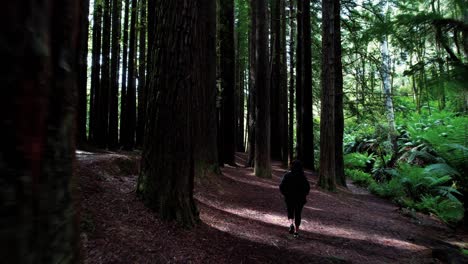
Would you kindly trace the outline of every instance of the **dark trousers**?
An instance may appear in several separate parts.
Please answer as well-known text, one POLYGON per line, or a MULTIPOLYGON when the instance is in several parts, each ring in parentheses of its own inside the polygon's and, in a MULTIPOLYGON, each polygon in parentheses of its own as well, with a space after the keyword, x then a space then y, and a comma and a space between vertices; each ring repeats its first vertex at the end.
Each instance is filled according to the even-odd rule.
POLYGON ((304 204, 303 202, 291 201, 286 200, 286 204, 287 208, 288 219, 294 219, 295 225, 297 227, 299 227, 301 222, 301 215, 304 204))

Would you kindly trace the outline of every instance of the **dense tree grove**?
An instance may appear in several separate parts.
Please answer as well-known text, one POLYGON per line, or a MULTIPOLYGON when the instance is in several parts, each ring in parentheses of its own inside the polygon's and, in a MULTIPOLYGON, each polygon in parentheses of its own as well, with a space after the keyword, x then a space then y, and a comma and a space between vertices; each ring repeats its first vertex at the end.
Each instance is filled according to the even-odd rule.
POLYGON ((318 175, 317 187, 333 192, 340 191, 351 183, 364 187, 374 194, 391 199, 402 207, 436 215, 446 223, 456 225, 467 221, 468 205, 467 115, 468 105, 468 2, 461 0, 366 0, 352 1, 330 0, 315 1, 305 0, 46 0, 35 3, 24 1, 7 1, 5 15, 0 18, 5 28, 0 34, 4 89, 1 101, 1 129, 4 133, 0 155, 0 197, 11 216, 2 222, 15 227, 9 231, 0 226, 0 233, 11 242, 0 244, 9 258, 25 264, 36 258, 45 263, 72 262, 78 259, 71 183, 75 145, 86 151, 108 150, 141 155, 141 164, 136 191, 138 197, 162 219, 192 227, 200 221, 194 195, 195 182, 205 182, 221 176, 221 166, 253 168, 255 177, 272 178, 275 161, 286 169, 294 159, 301 160, 305 169, 318 175), (238 152, 246 153, 246 160, 240 159, 238 152))

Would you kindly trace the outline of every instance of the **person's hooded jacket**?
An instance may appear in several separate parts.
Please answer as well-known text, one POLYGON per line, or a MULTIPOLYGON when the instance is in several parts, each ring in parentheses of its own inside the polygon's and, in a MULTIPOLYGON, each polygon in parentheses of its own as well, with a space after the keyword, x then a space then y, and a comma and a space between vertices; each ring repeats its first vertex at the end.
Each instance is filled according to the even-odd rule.
POLYGON ((299 161, 294 161, 291 168, 291 171, 284 175, 279 188, 287 203, 299 203, 306 204, 306 197, 309 193, 310 189, 310 185, 304 174, 303 170, 302 165, 299 161))

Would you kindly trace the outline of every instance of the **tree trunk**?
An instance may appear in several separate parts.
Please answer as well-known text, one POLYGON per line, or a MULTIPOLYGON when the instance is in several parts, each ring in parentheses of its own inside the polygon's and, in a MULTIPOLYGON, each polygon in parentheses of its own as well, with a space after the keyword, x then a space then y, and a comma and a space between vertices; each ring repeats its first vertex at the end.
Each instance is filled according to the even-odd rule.
POLYGON ((287 60, 286 35, 287 37, 286 28, 287 23, 286 6, 286 0, 280 0, 280 16, 281 26, 280 39, 281 43, 280 44, 281 63, 280 67, 281 81, 280 102, 281 110, 281 122, 280 126, 281 142, 281 160, 283 165, 286 166, 288 165, 288 145, 289 147, 288 138, 288 87, 287 60))
POLYGON ((80 22, 79 35, 80 43, 77 55, 78 56, 77 61, 78 65, 77 70, 78 92, 77 129, 77 143, 78 147, 82 147, 87 141, 87 105, 88 101, 87 92, 88 89, 87 84, 87 79, 88 65, 87 61, 88 51, 88 46, 89 22, 88 18, 89 10, 89 0, 83 0, 80 4, 80 11, 82 15, 80 17, 80 22))
POLYGON ((344 120, 343 107, 343 81, 342 64, 341 57, 342 59, 341 36, 341 18, 340 14, 341 10, 340 0, 334 0, 333 15, 333 21, 334 33, 333 45, 334 53, 334 65, 335 69, 334 73, 336 77, 335 86, 335 135, 335 176, 337 184, 346 188, 346 180, 344 172, 343 147, 344 120))
MULTIPOLYGON (((192 72, 203 62, 198 61, 199 56, 191 56, 198 52, 196 42, 196 31, 199 26, 197 5, 197 1, 183 1, 161 0, 156 3, 155 18, 158 23, 155 34, 162 37, 156 39, 154 50, 160 51, 154 53, 155 67, 152 73, 154 81, 150 85, 148 92, 148 114, 142 158, 141 171, 138 182, 137 192, 147 206, 155 210, 159 217, 164 220, 174 220, 187 227, 193 226, 198 220, 198 214, 193 197, 194 177, 194 132, 192 127, 195 117, 192 102, 198 91, 194 91, 199 75, 192 72)), ((198 6, 198 10, 203 10, 204 6, 198 6)), ((200 71, 207 70, 199 67, 200 71)))
POLYGON ((123 146, 125 150, 132 150, 135 146, 136 124, 136 57, 136 34, 137 12, 137 0, 132 0, 131 9, 130 34, 128 60, 128 74, 126 100, 126 119, 124 124, 126 132, 124 136, 125 136, 125 142, 123 146))
POLYGON ((234 165, 235 163, 235 133, 236 129, 235 108, 235 51, 234 28, 234 0, 219 0, 220 6, 219 36, 220 40, 220 71, 222 95, 222 106, 221 125, 223 137, 222 138, 222 163, 234 165))
POLYGON ((295 52, 295 43, 294 39, 296 38, 295 26, 294 19, 296 15, 295 10, 294 4, 295 0, 289 0, 289 4, 290 18, 289 17, 290 25, 290 37, 289 35, 290 42, 289 49, 290 47, 289 54, 290 61, 289 70, 289 127, 288 125, 289 131, 288 135, 290 140, 288 140, 289 144, 288 148, 289 150, 289 160, 291 161, 295 158, 294 151, 294 105, 295 107, 294 98, 295 98, 294 94, 295 88, 294 90, 295 79, 294 70, 295 62, 294 58, 295 52))
POLYGON ((110 0, 104 0, 103 32, 102 47, 102 52, 101 56, 102 60, 101 77, 101 85, 100 89, 97 94, 98 98, 98 110, 97 114, 98 118, 97 131, 97 145, 102 148, 107 147, 108 136, 109 108, 109 100, 110 78, 110 68, 111 26, 111 15, 110 17, 111 9, 110 0))
POLYGON ((312 59, 311 50, 311 29, 310 6, 310 0, 305 0, 303 3, 303 12, 302 16, 303 22, 303 30, 302 34, 303 48, 303 55, 302 64, 303 76, 301 88, 303 97, 302 98, 302 129, 301 133, 302 137, 302 144, 298 147, 302 149, 302 160, 304 167, 309 169, 314 170, 314 155, 313 124, 312 101, 312 66, 311 57, 312 59))
POLYGON ((137 119, 136 142, 137 147, 141 147, 143 141, 144 129, 146 106, 146 58, 147 60, 146 51, 146 31, 147 27, 146 16, 146 0, 140 0, 140 12, 139 35, 139 53, 138 88, 138 112, 137 119))
POLYGON ((337 141, 335 137, 337 132, 335 128, 336 122, 335 108, 336 102, 335 95, 335 89, 337 81, 337 60, 338 60, 335 47, 337 35, 336 28, 334 25, 335 21, 334 9, 338 7, 336 4, 337 0, 324 0, 322 3, 322 57, 322 87, 321 110, 320 135, 320 168, 318 185, 323 188, 332 191, 336 189, 336 165, 335 158, 336 146, 337 141))
POLYGON ((281 121, 282 109, 280 103, 280 99, 282 86, 281 73, 281 39, 280 37, 281 33, 280 0, 273 0, 271 3, 271 45, 272 66, 271 73, 271 95, 270 102, 271 124, 271 136, 270 140, 271 150, 271 158, 275 160, 281 160, 281 151, 282 147, 281 134, 282 129, 281 126, 281 121))
POLYGON ((297 11, 296 15, 297 19, 297 35, 296 68, 296 127, 297 155, 296 153, 297 159, 302 160, 303 158, 303 148, 304 150, 303 141, 303 94, 303 73, 304 75, 303 66, 303 27, 304 3, 302 0, 298 0, 297 5, 297 11))
POLYGON ((80 27, 82 23, 81 10, 80 1, 66 0, 59 1, 47 0, 45 1, 8 1, 1 4, 6 12, 0 17, 0 22, 4 27, 0 34, 2 40, 0 77, 3 82, 2 95, 0 99, 0 128, 3 135, 0 139, 0 175, 2 175, 0 194, 2 200, 0 234, 0 258, 9 263, 79 263, 78 232, 71 188, 75 145, 75 106, 77 81, 76 76, 78 61, 76 51, 80 49, 80 27))
POLYGON ((267 178, 271 178, 270 141, 270 90, 268 72, 269 74, 268 59, 268 36, 267 13, 268 6, 266 0, 256 0, 254 5, 255 9, 255 13, 257 17, 256 22, 256 36, 255 41, 256 45, 256 58, 255 62, 256 70, 255 77, 256 99, 256 112, 255 143, 255 175, 258 177, 267 178))
POLYGON ((250 0, 250 11, 251 23, 249 29, 250 30, 249 35, 249 84, 248 107, 248 154, 247 167, 254 167, 255 153, 255 138, 256 116, 255 109, 256 111, 256 73, 256 54, 255 56, 256 48, 256 30, 257 26, 256 11, 254 6, 256 1, 250 0))
POLYGON ((216 0, 200 0, 198 7, 198 12, 199 23, 197 23, 195 34, 195 48, 194 59, 200 64, 194 64, 195 82, 195 91, 193 105, 195 135, 194 145, 195 177, 198 178, 210 177, 214 174, 219 174, 217 142, 217 125, 216 98, 217 94, 216 79, 216 0))
POLYGON ((98 94, 101 89, 101 81, 100 77, 101 71, 101 66, 100 62, 102 43, 102 0, 95 0, 94 4, 93 27, 93 36, 92 59, 91 86, 91 90, 90 103, 91 107, 90 112, 90 138, 93 143, 96 144, 98 139, 98 127, 98 111, 99 113, 98 104, 99 106, 98 98, 98 94))
POLYGON ((119 86, 120 47, 121 23, 120 17, 122 8, 121 1, 117 0, 113 0, 112 9, 112 46, 111 69, 110 77, 111 85, 110 89, 109 106, 109 128, 108 145, 110 149, 117 149, 119 142, 118 137, 119 133, 118 128, 118 110, 119 104, 118 100, 119 86))
POLYGON ((120 144, 123 146, 128 145, 127 141, 128 135, 127 137, 128 132, 127 121, 127 86, 128 64, 128 58, 129 60, 128 53, 129 26, 130 6, 130 0, 125 0, 124 22, 123 25, 123 38, 122 69, 122 78, 121 82, 122 88, 121 88, 120 121, 120 144))

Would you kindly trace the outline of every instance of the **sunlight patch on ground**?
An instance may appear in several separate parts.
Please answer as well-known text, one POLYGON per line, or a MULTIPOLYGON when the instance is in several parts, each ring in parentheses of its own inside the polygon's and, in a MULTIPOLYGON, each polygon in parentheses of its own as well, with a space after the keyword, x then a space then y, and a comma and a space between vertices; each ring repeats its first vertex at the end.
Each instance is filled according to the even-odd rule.
MULTIPOLYGON (((380 235, 374 235, 371 228, 368 232, 365 232, 349 228, 345 228, 331 225, 325 225, 320 222, 304 219, 301 229, 308 232, 333 237, 339 237, 352 240, 359 240, 379 244, 384 246, 413 251, 420 251, 425 249, 425 247, 397 239, 380 235)), ((217 209, 242 217, 282 227, 288 226, 288 221, 286 216, 271 213, 263 212, 247 208, 223 207, 209 201, 202 201, 203 199, 200 201, 217 209)), ((222 227, 215 227, 219 229, 222 227)))
POLYGON ((80 150, 76 150, 76 154, 79 155, 93 155, 96 153, 93 153, 85 151, 80 150))
POLYGON ((250 180, 246 180, 236 177, 231 176, 227 173, 224 173, 224 176, 235 181, 243 183, 257 186, 270 189, 279 189, 279 187, 271 184, 255 181, 250 180))

